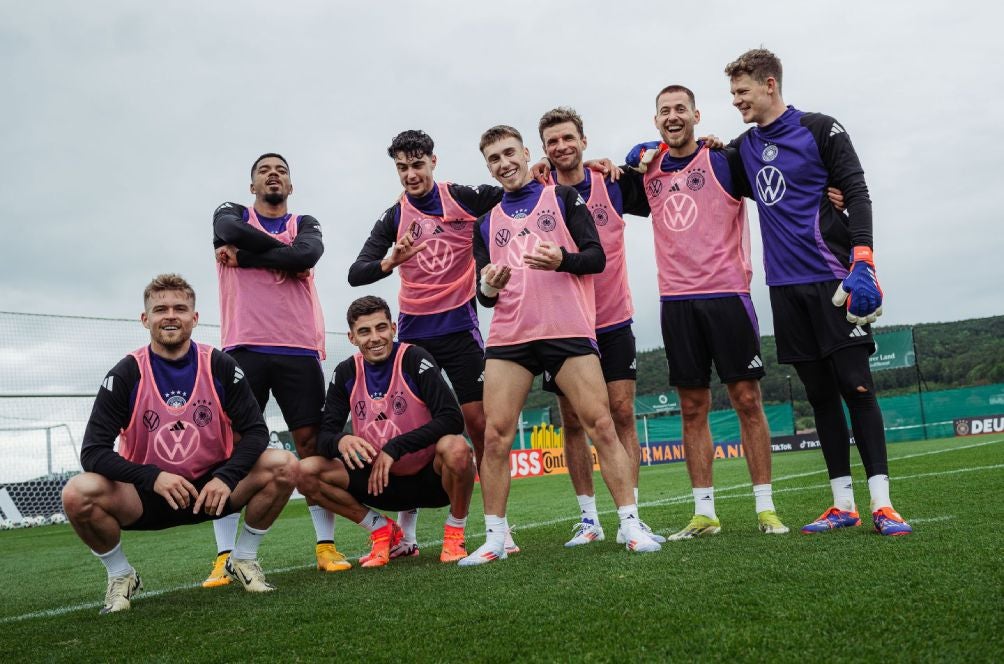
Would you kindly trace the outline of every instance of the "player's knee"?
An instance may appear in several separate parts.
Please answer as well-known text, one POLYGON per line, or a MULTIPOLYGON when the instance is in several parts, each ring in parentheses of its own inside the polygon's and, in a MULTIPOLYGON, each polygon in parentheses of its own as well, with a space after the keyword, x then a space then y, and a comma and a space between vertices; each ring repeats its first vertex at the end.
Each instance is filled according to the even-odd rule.
POLYGON ((703 398, 687 397, 681 396, 680 400, 681 416, 685 423, 690 425, 702 423, 707 419, 710 408, 709 400, 703 398))
POLYGON ((584 421, 583 424, 587 432, 595 445, 600 446, 611 444, 619 444, 613 419, 609 413, 601 413, 584 421))
POLYGON ((453 472, 459 474, 463 474, 472 467, 472 451, 464 438, 460 436, 446 436, 437 443, 437 451, 440 455, 443 464, 453 472))
POLYGON ((63 488, 62 495, 62 501, 65 513, 71 521, 86 521, 92 516, 96 503, 96 499, 101 493, 103 479, 92 473, 82 473, 71 478, 63 488))
POLYGON ((611 403, 611 415, 615 426, 618 431, 632 429, 635 425, 633 404, 631 401, 624 400, 620 401, 615 401, 611 403))
POLYGON ((292 491, 297 485, 300 478, 300 467, 299 462, 295 456, 288 452, 280 452, 282 458, 277 460, 273 474, 274 481, 278 487, 284 490, 292 491))
POLYGON ((763 411, 761 396, 759 390, 751 389, 738 391, 734 394, 730 395, 732 404, 734 409, 739 416, 747 419, 758 417, 763 411))
POLYGON ((307 497, 313 499, 319 492, 320 476, 323 471, 324 461, 320 456, 310 457, 299 461, 299 477, 297 485, 298 491, 307 497))

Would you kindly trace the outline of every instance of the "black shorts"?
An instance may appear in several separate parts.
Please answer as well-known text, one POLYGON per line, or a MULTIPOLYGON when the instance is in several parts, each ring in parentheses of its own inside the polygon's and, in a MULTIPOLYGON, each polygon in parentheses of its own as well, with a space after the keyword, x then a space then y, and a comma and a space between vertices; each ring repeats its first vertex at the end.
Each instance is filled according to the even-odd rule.
POLYGON ((859 326, 846 320, 846 306, 833 306, 831 299, 841 280, 835 280, 823 282, 770 287, 770 297, 773 314, 778 357, 779 362, 788 364, 821 359, 844 347, 868 344, 874 353, 875 347, 870 325, 859 326))
MULTIPOLYGON (((222 516, 209 515, 202 511, 197 514, 193 514, 194 498, 188 507, 174 510, 163 497, 156 493, 152 489, 148 490, 135 486, 143 507, 143 512, 137 521, 127 526, 122 526, 122 530, 160 530, 184 525, 197 524, 241 511, 233 507, 228 497, 222 516)), ((191 481, 197 491, 201 492, 202 488, 213 478, 212 470, 191 481)))
POLYGON ((595 340, 583 337, 546 339, 511 345, 488 347, 485 352, 485 358, 510 361, 518 364, 536 376, 543 373, 545 381, 549 380, 559 372, 564 362, 567 358, 592 354, 600 355, 595 340))
POLYGON ((360 469, 347 469, 349 477, 348 492, 358 501, 367 507, 389 511, 401 511, 419 508, 436 508, 450 505, 450 500, 442 485, 442 477, 434 470, 435 458, 413 475, 401 476, 390 474, 388 485, 378 497, 368 493, 368 486, 372 465, 367 465, 360 469))
MULTIPOLYGON (((630 380, 635 381, 637 377, 636 342, 630 324, 626 326, 598 334, 596 338, 604 380, 608 383, 620 380, 630 380)), ((542 390, 564 397, 554 380, 554 375, 549 375, 543 382, 542 390)))
POLYGON ((401 340, 426 349, 446 374, 461 405, 483 400, 484 370, 484 346, 479 329, 474 329, 425 339, 401 340))
POLYGON ((254 396, 263 413, 268 402, 270 392, 275 398, 289 430, 320 424, 325 398, 325 382, 323 370, 318 359, 310 356, 261 353, 242 348, 237 348, 227 352, 233 357, 244 372, 254 396))
POLYGON ((757 318, 749 295, 730 295, 722 297, 663 301, 661 308, 661 324, 665 350, 669 366, 669 384, 675 387, 690 388, 709 387, 712 361, 721 381, 726 384, 749 379, 761 379, 764 375, 757 318))

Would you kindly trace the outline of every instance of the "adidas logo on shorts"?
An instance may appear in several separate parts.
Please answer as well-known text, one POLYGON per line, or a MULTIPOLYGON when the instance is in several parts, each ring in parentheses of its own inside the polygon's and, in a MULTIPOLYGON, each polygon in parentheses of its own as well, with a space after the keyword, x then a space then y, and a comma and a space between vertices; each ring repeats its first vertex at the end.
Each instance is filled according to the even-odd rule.
POLYGON ((862 337, 867 336, 867 334, 860 325, 856 325, 854 329, 851 330, 849 337, 862 337))
POLYGON ((747 369, 754 369, 763 367, 763 363, 759 355, 755 355, 752 360, 748 365, 747 369))

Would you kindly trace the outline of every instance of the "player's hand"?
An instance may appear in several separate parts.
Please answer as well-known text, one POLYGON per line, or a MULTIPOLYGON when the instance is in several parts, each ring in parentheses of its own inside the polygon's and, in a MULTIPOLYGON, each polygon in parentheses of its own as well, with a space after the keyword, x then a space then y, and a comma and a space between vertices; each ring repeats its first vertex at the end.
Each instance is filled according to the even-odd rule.
POLYGON ((232 245, 224 245, 216 249, 215 254, 217 262, 228 267, 238 267, 237 254, 237 248, 232 245))
POLYGON ((532 165, 529 172, 532 178, 542 185, 547 185, 550 180, 551 163, 547 157, 542 157, 539 161, 532 165))
POLYGON ((523 254, 524 263, 531 269, 552 271, 557 269, 560 265, 563 259, 563 255, 560 247, 555 243, 548 241, 538 243, 532 254, 523 254))
POLYGON ((593 170, 600 172, 612 182, 617 182, 624 171, 607 157, 595 160, 588 160, 583 163, 584 167, 593 170))
POLYGON ((864 246, 853 247, 853 260, 849 274, 838 287, 832 298, 833 306, 847 306, 847 320, 857 325, 862 325, 874 322, 882 313, 883 294, 878 282, 871 248, 864 246))
POLYGON ((659 141, 639 143, 633 147, 626 156, 625 163, 630 167, 641 173, 645 173, 652 160, 664 149, 669 146, 659 141))
POLYGON ((338 442, 338 449, 342 460, 349 469, 361 469, 372 461, 377 455, 377 450, 367 441, 360 437, 352 435, 346 435, 338 442))
POLYGON ((155 493, 163 497, 174 510, 188 507, 191 501, 197 499, 199 495, 194 486, 185 478, 162 470, 156 478, 153 489, 155 493))
POLYGON ((709 134, 708 136, 703 136, 696 139, 699 141, 703 141, 708 149, 717 150, 725 147, 723 141, 713 134, 709 134))
POLYGON ((490 263, 483 267, 481 271, 482 287, 481 286, 482 293, 488 297, 497 297, 498 293, 505 287, 511 276, 511 268, 507 265, 498 265, 490 263))
POLYGON ((423 242, 416 245, 414 237, 414 231, 417 227, 417 222, 413 222, 408 231, 400 241, 396 242, 389 257, 383 260, 381 266, 385 272, 389 272, 395 267, 409 260, 416 254, 426 249, 428 242, 423 242))
POLYGON ((218 478, 212 478, 203 488, 199 494, 193 508, 193 514, 198 514, 200 509, 204 509, 205 513, 209 515, 221 516, 231 492, 229 488, 223 481, 218 478))
POLYGON ((385 452, 381 451, 377 455, 372 468, 368 484, 368 493, 375 496, 380 495, 387 486, 389 482, 390 469, 394 462, 393 458, 385 452))
POLYGON ((845 212, 845 205, 843 193, 841 190, 834 187, 827 187, 827 195, 832 205, 840 212, 845 212))

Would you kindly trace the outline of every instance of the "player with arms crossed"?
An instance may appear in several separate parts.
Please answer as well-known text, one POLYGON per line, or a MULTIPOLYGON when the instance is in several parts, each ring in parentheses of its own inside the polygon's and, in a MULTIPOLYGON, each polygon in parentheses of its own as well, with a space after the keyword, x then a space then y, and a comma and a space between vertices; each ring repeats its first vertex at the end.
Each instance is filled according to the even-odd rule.
POLYGON ((259 543, 288 500, 298 479, 298 462, 291 453, 267 448, 268 431, 242 372, 231 357, 211 347, 191 342, 191 334, 198 320, 193 288, 177 274, 157 276, 145 289, 142 323, 150 331, 150 344, 126 356, 107 374, 98 392, 81 447, 82 473, 71 478, 62 491, 64 510, 75 531, 107 568, 108 584, 102 614, 130 609, 132 596, 143 587, 140 578, 121 549, 121 530, 157 530, 219 518, 246 508, 245 525, 224 571, 251 592, 271 592, 257 559, 259 543))
POLYGON ((745 122, 756 125, 730 144, 738 149, 759 213, 779 361, 793 365, 805 387, 813 411, 835 503, 820 518, 802 528, 803 534, 861 525, 852 490, 848 428, 840 400, 847 404, 854 437, 868 479, 874 528, 883 535, 907 535, 913 530, 892 507, 889 492, 888 464, 882 414, 877 401, 868 359, 875 347, 869 324, 881 314, 882 293, 877 280, 872 252, 872 208, 862 168, 844 127, 831 117, 786 106, 781 95, 782 68, 780 60, 768 50, 754 48, 724 68, 730 80, 733 103, 745 122), (843 191, 848 215, 840 215, 826 202, 826 187, 831 183, 843 191))
MULTIPOLYGON (((479 328, 475 300, 475 267, 472 248, 474 221, 501 201, 502 188, 484 185, 472 187, 434 180, 437 161, 433 139, 423 131, 408 130, 396 135, 387 151, 393 162, 404 190, 397 201, 377 221, 347 276, 351 286, 366 286, 390 275, 396 268, 400 278, 398 333, 400 340, 424 348, 445 371, 460 403, 466 428, 479 464, 483 448, 485 419, 483 406, 484 346, 479 328)), ((419 555, 416 534, 417 511, 399 513, 398 521, 405 537, 391 550, 391 558, 419 555)), ((507 550, 513 554, 519 550, 507 533, 507 550)))
POLYGON ((502 124, 484 132, 479 146, 490 172, 506 191, 500 204, 476 223, 474 243, 481 303, 494 309, 486 352, 485 383, 485 451, 480 470, 487 535, 486 543, 459 564, 476 565, 507 557, 502 541, 508 528, 505 514, 511 478, 509 456, 519 416, 535 375, 547 370, 567 397, 598 452, 602 474, 618 508, 621 536, 630 550, 646 552, 662 548, 641 527, 632 491, 631 460, 618 440, 612 420, 595 342, 595 305, 590 274, 603 272, 605 255, 586 203, 572 187, 544 186, 530 180, 528 165, 529 154, 518 131, 502 124))
MULTIPOLYGON (((252 165, 250 191, 256 197, 251 208, 227 201, 215 211, 213 224, 218 273, 223 349, 235 358, 244 371, 263 413, 271 393, 275 397, 301 460, 316 453, 316 440, 324 399, 324 375, 319 361, 324 359, 324 326, 322 312, 314 283, 313 270, 324 250, 319 222, 312 216, 290 214, 287 201, 293 190, 288 162, 280 154, 268 153, 259 157, 252 165)), ((343 571, 352 566, 334 546, 334 515, 307 501, 315 532, 317 568, 329 572, 343 571)), ((237 528, 238 515, 214 522, 218 553, 213 570, 202 586, 213 587, 229 582, 222 571, 237 528)))
MULTIPOLYGON (((596 316, 595 334, 612 417, 617 436, 631 460, 634 495, 637 504, 641 452, 635 420, 634 405, 637 372, 635 339, 632 329, 633 307, 628 279, 624 241, 625 213, 648 217, 649 207, 640 178, 629 178, 615 181, 594 170, 586 170, 582 155, 587 145, 581 117, 571 108, 559 107, 546 112, 537 125, 545 154, 553 169, 550 173, 551 182, 575 188, 585 201, 594 221, 606 258, 605 270, 593 276, 596 316)), ((570 477, 582 515, 565 547, 573 547, 604 539, 604 532, 599 521, 593 484, 593 459, 587 443, 584 429, 569 401, 554 383, 554 376, 545 371, 543 389, 557 394, 564 436, 564 452, 570 477)), ((642 521, 640 525, 658 543, 666 540, 652 532, 642 521)))
POLYGON ((781 535, 790 531, 778 518, 772 498, 770 433, 762 402, 759 381, 764 374, 757 317, 750 297, 751 267, 748 222, 745 205, 746 183, 736 149, 714 150, 694 136, 700 116, 692 90, 680 85, 669 85, 657 93, 654 123, 663 140, 639 154, 637 148, 627 159, 639 169, 626 171, 620 182, 634 181, 645 188, 652 214, 661 304, 661 327, 669 368, 669 381, 680 395, 685 455, 696 511, 688 526, 668 538, 675 541, 720 533, 721 525, 715 510, 712 467, 714 451, 708 418, 711 406, 710 376, 713 363, 739 419, 744 452, 753 485, 755 508, 761 532, 781 535))
POLYGON ((329 385, 318 448, 320 455, 302 461, 301 493, 371 531, 372 551, 360 560, 363 567, 385 566, 404 535, 396 522, 374 511, 449 506, 440 561, 453 562, 465 557, 464 534, 475 474, 473 455, 462 434, 464 423, 460 408, 430 353, 420 347, 394 341, 396 330, 388 304, 379 297, 367 296, 352 302, 347 313, 350 341, 360 352, 339 364, 329 385), (352 434, 342 432, 348 417, 352 417, 352 434))

